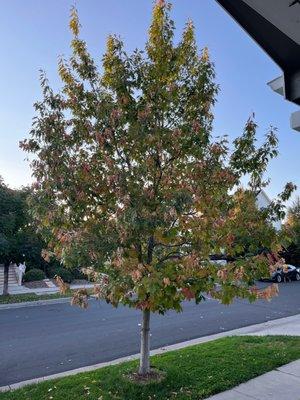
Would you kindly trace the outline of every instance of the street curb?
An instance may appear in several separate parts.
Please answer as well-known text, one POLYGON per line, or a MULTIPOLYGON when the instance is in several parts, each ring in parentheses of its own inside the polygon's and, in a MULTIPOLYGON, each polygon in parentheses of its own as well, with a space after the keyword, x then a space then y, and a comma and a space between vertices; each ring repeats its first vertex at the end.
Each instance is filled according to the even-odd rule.
POLYGON ((52 304, 57 304, 64 303, 70 301, 71 297, 65 297, 63 298, 49 299, 32 301, 16 303, 6 304, 0 304, 0 310, 13 309, 28 307, 35 306, 47 305, 52 304))
MULTIPOLYGON (((262 323, 215 334, 186 341, 166 346, 161 347, 150 352, 151 356, 162 354, 171 351, 182 349, 187 347, 204 343, 230 336, 249 335, 255 335, 259 334, 259 331, 268 328, 272 328, 286 324, 300 318, 300 314, 292 316, 269 321, 262 323)), ((135 354, 133 355, 124 357, 109 361, 70 370, 59 373, 24 381, 18 382, 13 384, 0 387, 0 392, 5 392, 15 390, 26 386, 64 377, 75 375, 79 373, 87 372, 113 365, 120 364, 129 361, 135 360, 139 358, 139 354, 135 354)))

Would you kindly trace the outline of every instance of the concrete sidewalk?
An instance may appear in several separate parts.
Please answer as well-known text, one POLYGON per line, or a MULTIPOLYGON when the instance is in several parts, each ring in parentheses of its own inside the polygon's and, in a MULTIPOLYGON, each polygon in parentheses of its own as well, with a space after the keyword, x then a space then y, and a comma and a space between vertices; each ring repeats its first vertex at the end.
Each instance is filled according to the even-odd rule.
POLYGON ((238 386, 231 390, 218 394, 206 400, 277 400, 300 400, 300 360, 296 361, 281 367, 273 371, 260 376, 238 386))
MULTIPOLYGON (((59 292, 59 288, 55 286, 54 287, 48 288, 42 288, 34 289, 34 293, 38 295, 40 295, 52 293, 57 293, 59 292)), ((71 290, 86 289, 93 288, 94 286, 94 284, 86 283, 82 283, 84 284, 70 284, 70 288, 71 290)))

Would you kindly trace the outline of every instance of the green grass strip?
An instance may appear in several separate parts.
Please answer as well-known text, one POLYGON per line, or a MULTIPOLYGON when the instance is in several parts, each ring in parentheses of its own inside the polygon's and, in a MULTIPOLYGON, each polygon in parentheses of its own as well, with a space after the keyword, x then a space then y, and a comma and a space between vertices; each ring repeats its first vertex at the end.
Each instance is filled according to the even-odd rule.
POLYGON ((62 298, 73 296, 71 292, 66 293, 68 294, 62 295, 59 293, 52 293, 40 295, 34 294, 36 293, 14 294, 6 296, 1 295, 0 298, 0 304, 11 304, 25 302, 35 301, 40 300, 44 300, 62 298))

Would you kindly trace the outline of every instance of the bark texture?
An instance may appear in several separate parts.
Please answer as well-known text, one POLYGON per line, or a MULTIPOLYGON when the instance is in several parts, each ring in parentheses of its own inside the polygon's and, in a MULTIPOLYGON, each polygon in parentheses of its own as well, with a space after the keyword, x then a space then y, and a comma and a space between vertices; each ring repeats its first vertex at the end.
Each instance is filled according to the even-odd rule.
POLYGON ((8 286, 9 270, 9 264, 4 264, 4 276, 3 291, 3 295, 8 295, 8 286))
POLYGON ((141 344, 140 361, 139 374, 144 376, 150 373, 150 311, 148 310, 144 310, 143 312, 143 316, 141 334, 141 344))

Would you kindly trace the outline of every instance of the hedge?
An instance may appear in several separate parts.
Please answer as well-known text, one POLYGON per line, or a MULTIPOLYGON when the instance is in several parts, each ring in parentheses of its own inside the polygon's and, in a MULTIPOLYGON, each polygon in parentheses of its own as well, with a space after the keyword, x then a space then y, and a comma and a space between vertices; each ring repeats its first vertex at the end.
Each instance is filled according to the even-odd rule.
POLYGON ((43 271, 39 269, 34 268, 25 273, 23 278, 25 282, 38 281, 45 279, 45 275, 43 271))

